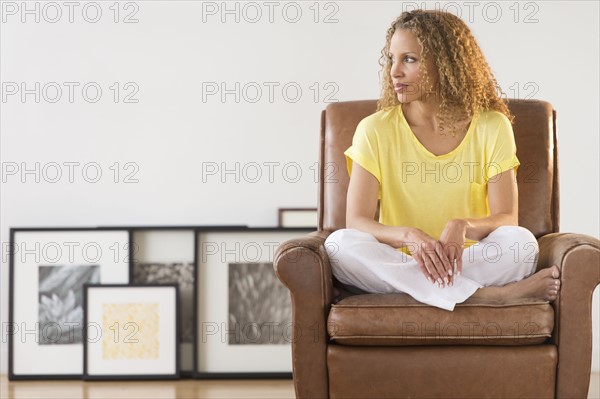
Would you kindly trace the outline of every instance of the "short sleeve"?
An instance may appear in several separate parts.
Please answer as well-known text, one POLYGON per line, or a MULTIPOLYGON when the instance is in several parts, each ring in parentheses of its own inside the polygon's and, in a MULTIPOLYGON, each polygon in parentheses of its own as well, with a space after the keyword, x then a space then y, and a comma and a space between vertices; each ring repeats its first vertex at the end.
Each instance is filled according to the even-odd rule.
POLYGON ((375 129, 370 128, 368 118, 364 118, 358 125, 354 134, 351 147, 344 152, 346 159, 348 172, 351 176, 353 162, 357 163, 374 176, 381 184, 381 170, 379 160, 379 151, 378 142, 375 129))
POLYGON ((495 176, 510 169, 514 169, 516 175, 520 163, 516 155, 516 147, 513 129, 509 120, 505 115, 498 112, 494 112, 495 116, 494 119, 498 118, 496 123, 491 123, 486 151, 487 155, 484 177, 487 182, 495 176))

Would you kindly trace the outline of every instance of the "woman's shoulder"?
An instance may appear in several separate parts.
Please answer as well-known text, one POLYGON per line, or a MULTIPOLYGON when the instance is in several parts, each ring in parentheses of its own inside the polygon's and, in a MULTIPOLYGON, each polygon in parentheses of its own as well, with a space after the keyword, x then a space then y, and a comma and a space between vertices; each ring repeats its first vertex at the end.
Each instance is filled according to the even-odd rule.
POLYGON ((505 142, 507 140, 513 140, 514 134, 512 124, 507 116, 501 112, 494 110, 486 110, 479 113, 474 134, 476 141, 486 146, 494 146, 501 142, 505 142))
POLYGON ((397 120, 399 106, 395 106, 391 107, 387 107, 365 117, 359 122, 359 126, 366 128, 374 128, 378 130, 388 127, 392 126, 397 120))
POLYGON ((478 116, 480 124, 496 126, 499 125, 507 125, 505 124, 511 125, 510 121, 507 116, 500 112, 496 110, 484 110, 479 112, 478 116))

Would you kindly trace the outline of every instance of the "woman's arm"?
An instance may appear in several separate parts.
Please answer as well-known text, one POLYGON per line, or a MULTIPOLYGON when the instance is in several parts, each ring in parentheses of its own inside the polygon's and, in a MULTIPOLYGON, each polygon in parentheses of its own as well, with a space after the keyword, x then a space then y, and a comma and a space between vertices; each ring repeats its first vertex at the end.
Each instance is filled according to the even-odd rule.
POLYGON ((417 228, 398 226, 384 226, 373 219, 376 213, 379 188, 379 182, 376 177, 358 164, 354 162, 347 195, 346 227, 355 229, 372 234, 377 240, 396 248, 410 244, 412 255, 418 263, 423 274, 432 283, 436 281, 441 286, 450 281, 448 276, 452 276, 452 267, 443 250, 441 243, 417 228))
POLYGON ((506 225, 518 225, 518 189, 513 168, 491 178, 488 182, 488 199, 490 210, 490 216, 482 218, 468 218, 455 220, 450 222, 461 226, 464 230, 466 238, 479 241, 488 235, 499 226, 506 225))
POLYGON ((465 237, 474 240, 479 241, 488 235, 499 226, 506 225, 518 225, 518 189, 515 177, 514 170, 510 169, 495 176, 488 181, 488 201, 490 209, 490 216, 481 218, 467 218, 450 220, 441 235, 440 240, 445 249, 447 255, 450 260, 456 259, 457 267, 457 273, 460 274, 462 270, 462 249, 465 241, 465 237))
POLYGON ((379 186, 379 180, 356 162, 353 165, 347 196, 346 223, 347 227, 370 233, 374 236, 381 242, 397 248, 402 246, 409 241, 408 237, 410 228, 406 227, 395 227, 383 225, 374 220, 377 209, 379 186))
POLYGON ((466 232, 466 237, 475 240, 481 240, 498 227, 504 225, 518 225, 518 188, 515 176, 514 169, 510 169, 491 178, 488 182, 488 199, 490 210, 490 216, 485 218, 477 219, 464 219, 467 223, 466 232))

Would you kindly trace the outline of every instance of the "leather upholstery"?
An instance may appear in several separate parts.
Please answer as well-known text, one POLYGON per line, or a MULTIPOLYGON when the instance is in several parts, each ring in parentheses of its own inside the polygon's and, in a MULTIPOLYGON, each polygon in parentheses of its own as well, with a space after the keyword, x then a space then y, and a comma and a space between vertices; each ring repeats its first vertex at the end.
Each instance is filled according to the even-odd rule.
POLYGON ((509 101, 509 108, 518 122, 513 127, 517 149, 517 157, 521 163, 517 173, 517 178, 519 193, 519 225, 527 228, 537 237, 550 233, 558 231, 558 219, 554 214, 556 210, 553 203, 554 197, 555 150, 554 123, 554 114, 551 106, 548 102, 534 100, 509 101))
POLYGON ((363 399, 370 398, 515 398, 532 399, 553 398, 554 393, 555 373, 558 358, 555 347, 551 345, 534 345, 522 347, 435 346, 415 347, 353 347, 338 345, 329 345, 327 359, 329 368, 330 398, 359 398, 363 399))
POLYGON ((329 104, 322 114, 321 153, 321 164, 334 173, 333 177, 326 178, 324 172, 319 181, 320 186, 319 215, 323 219, 319 221, 319 229, 334 231, 345 227, 346 203, 346 195, 349 182, 345 157, 342 153, 351 145, 356 126, 364 117, 376 112, 376 100, 363 100, 329 104))
POLYGON ((328 340, 326 332, 326 318, 332 299, 332 275, 327 255, 324 249, 323 244, 328 234, 327 232, 316 232, 296 240, 291 240, 284 243, 277 249, 274 259, 277 277, 290 289, 292 306, 294 328, 292 330, 292 356, 296 397, 301 398, 328 398, 327 360, 326 355, 328 340))
POLYGON ((527 345, 543 343, 546 339, 551 337, 554 326, 554 310, 549 303, 540 301, 522 302, 507 304, 469 300, 455 306, 453 313, 423 304, 404 294, 369 294, 349 297, 332 306, 328 319, 328 332, 331 340, 346 345, 389 346, 420 345, 527 345))
POLYGON ((323 243, 331 232, 345 226, 345 208, 348 179, 343 151, 350 146, 355 127, 361 119, 375 111, 375 100, 330 104, 322 114, 319 192, 319 231, 282 244, 275 253, 274 266, 277 276, 290 289, 293 318, 292 352, 295 390, 298 398, 450 397, 541 398, 586 398, 589 385, 592 341, 591 296, 600 279, 600 242, 596 238, 574 233, 559 233, 559 186, 556 129, 556 113, 547 102, 532 100, 509 100, 509 107, 515 116, 514 128, 520 166, 518 174, 519 196, 519 223, 536 234, 540 247, 537 270, 556 264, 561 270, 561 291, 554 303, 524 302, 501 305, 469 299, 450 312, 420 304, 403 294, 367 295, 342 286, 332 276, 329 262, 323 243), (491 330, 502 332, 490 339, 491 330))
POLYGON ((560 359, 560 366, 557 372, 557 398, 586 397, 589 385, 592 348, 592 295, 595 288, 600 282, 600 243, 598 239, 582 234, 559 233, 546 235, 539 240, 540 251, 538 263, 538 269, 547 265, 557 264, 561 271, 561 288, 557 300, 552 303, 555 313, 555 325, 552 343, 557 345, 560 359))

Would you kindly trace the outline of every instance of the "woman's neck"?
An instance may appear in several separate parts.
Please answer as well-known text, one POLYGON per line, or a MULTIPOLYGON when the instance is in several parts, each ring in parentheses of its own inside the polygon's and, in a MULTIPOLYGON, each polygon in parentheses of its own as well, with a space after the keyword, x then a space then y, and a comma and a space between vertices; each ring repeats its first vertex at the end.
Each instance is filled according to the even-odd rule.
POLYGON ((417 127, 435 131, 438 129, 439 123, 438 119, 436 118, 436 114, 439 109, 439 104, 433 102, 413 101, 409 103, 401 104, 403 115, 404 113, 405 118, 411 127, 417 127))

